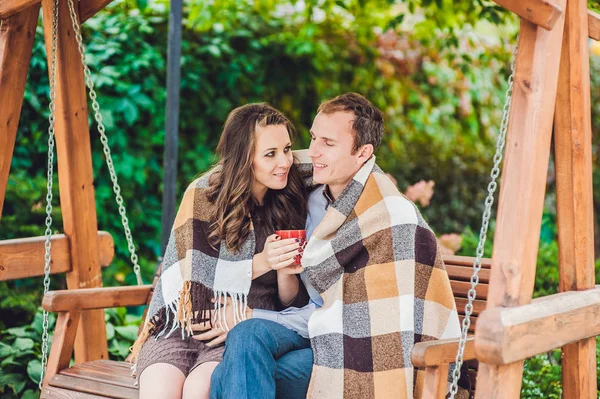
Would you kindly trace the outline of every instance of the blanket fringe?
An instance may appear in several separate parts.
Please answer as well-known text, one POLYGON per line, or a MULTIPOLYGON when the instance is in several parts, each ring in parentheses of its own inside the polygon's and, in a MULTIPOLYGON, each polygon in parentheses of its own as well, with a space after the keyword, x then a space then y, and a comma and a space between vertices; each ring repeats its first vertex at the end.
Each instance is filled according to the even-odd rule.
POLYGON ((168 337, 181 328, 182 339, 193 335, 192 324, 209 322, 211 328, 217 327, 229 332, 230 328, 226 319, 227 306, 227 299, 230 298, 233 309, 233 324, 235 325, 246 319, 247 301, 247 295, 238 293, 232 293, 220 291, 214 291, 200 283, 185 281, 177 299, 167 304, 155 315, 147 318, 143 329, 134 344, 130 347, 132 367, 133 372, 141 349, 150 336, 155 335, 156 339, 162 336, 168 337), (211 307, 210 298, 213 298, 214 302, 211 307))

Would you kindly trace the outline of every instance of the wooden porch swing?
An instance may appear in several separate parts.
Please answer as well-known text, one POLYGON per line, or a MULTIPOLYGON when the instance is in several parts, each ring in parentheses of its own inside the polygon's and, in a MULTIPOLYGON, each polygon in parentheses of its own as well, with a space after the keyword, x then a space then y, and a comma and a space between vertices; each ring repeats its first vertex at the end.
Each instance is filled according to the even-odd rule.
MULTIPOLYGON (((494 0, 522 17, 513 91, 492 260, 483 260, 472 317, 471 336, 467 339, 464 358, 477 374, 475 398, 519 398, 524 359, 536 354, 563 347, 563 395, 567 398, 596 398, 595 336, 600 334, 600 288, 595 288, 594 273, 591 120, 588 36, 600 40, 600 15, 587 11, 587 0, 494 0), (532 296, 551 137, 556 147, 557 201, 561 293, 532 301, 532 296)), ((112 236, 97 230, 85 83, 76 40, 69 18, 68 0, 58 0, 56 107, 56 140, 59 157, 58 168, 65 234, 52 236, 52 273, 66 273, 68 290, 47 293, 42 304, 45 310, 59 313, 42 391, 42 398, 137 398, 137 392, 127 364, 108 360, 103 308, 140 305, 149 302, 153 286, 101 288, 101 267, 109 264, 114 253, 112 236), (76 365, 68 367, 74 349, 76 365)), ((2 208, 41 0, 3 0, 0 4, 0 213, 2 208)), ((458 339, 418 343, 412 353, 413 365, 427 369, 423 398, 444 398, 446 391, 448 366, 456 360, 458 339)), ((0 241, 0 281, 44 275, 44 237, 0 241)), ((445 257, 459 313, 465 313, 474 257, 445 257)), ((74 10, 81 24, 107 5, 111 0, 79 0, 74 10)), ((47 51, 51 55, 53 0, 42 0, 47 51)))

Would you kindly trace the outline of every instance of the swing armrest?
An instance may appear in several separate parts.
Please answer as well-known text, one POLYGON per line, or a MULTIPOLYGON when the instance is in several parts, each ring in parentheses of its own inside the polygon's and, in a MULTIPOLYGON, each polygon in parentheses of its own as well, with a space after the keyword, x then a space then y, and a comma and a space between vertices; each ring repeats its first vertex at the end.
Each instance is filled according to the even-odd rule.
MULTIPOLYGON (((414 367, 420 368, 433 367, 448 365, 455 362, 459 342, 459 338, 453 338, 416 343, 411 354, 411 361, 414 367)), ((468 360, 475 359, 475 347, 474 343, 475 337, 467 337, 463 359, 468 360)))
POLYGON ((109 287, 50 291, 44 295, 42 306, 46 311, 53 312, 68 312, 97 309, 146 305, 152 293, 153 289, 152 285, 144 285, 142 286, 120 287, 109 287))

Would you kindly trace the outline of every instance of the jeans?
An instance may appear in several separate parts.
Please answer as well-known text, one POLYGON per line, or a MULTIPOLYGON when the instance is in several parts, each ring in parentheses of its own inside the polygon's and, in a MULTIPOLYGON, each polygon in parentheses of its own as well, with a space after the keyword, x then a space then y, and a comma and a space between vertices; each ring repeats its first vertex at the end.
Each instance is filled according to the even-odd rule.
POLYGON ((305 399, 312 371, 313 357, 310 341, 290 330, 273 321, 258 319, 252 319, 242 322, 237 325, 228 333, 223 361, 217 366, 212 375, 210 399, 293 399, 300 398, 305 399))

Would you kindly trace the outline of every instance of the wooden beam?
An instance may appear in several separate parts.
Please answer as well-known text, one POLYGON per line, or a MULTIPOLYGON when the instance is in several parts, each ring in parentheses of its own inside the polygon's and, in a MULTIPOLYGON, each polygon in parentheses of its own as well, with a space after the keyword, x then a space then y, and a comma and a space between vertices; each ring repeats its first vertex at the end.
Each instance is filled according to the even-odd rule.
MULTIPOLYGON (((548 31, 526 20, 521 20, 519 40, 505 159, 503 168, 496 229, 494 243, 488 300, 488 308, 501 306, 508 307, 529 303, 532 297, 548 164, 564 22, 564 15, 556 23, 553 30, 548 31)), ((522 379, 523 365, 521 361, 510 365, 497 366, 481 363, 478 374, 476 399, 519 398, 522 379)), ((567 0, 559 0, 558 4, 563 10, 567 0)), ((477 319, 477 331, 482 328, 482 319, 477 319)))
POLYGON ((80 18, 82 23, 86 21, 93 16, 99 11, 105 8, 109 4, 114 0, 80 0, 79 3, 80 18))
POLYGON ((590 10, 588 10, 588 33, 589 37, 597 41, 600 41, 600 14, 590 10))
POLYGON ((70 362, 77 330, 80 319, 81 312, 76 311, 74 312, 65 312, 58 315, 56 323, 51 347, 44 379, 44 386, 48 386, 49 381, 61 370, 68 367, 70 362))
MULTIPOLYGON (((0 20, 4 20, 20 12, 36 5, 38 5, 38 11, 41 0, 0 0, 0 20)), ((79 11, 82 23, 86 21, 113 1, 114 0, 73 0, 79 4, 79 11)))
MULTIPOLYGON (((444 263, 453 265, 464 266, 472 266, 475 260, 475 257, 466 256, 446 255, 442 255, 444 263)), ((481 264, 483 269, 489 269, 491 266, 492 260, 488 258, 481 258, 481 264)))
MULTIPOLYGON (((40 0, 0 0, 0 20, 4 20, 13 16, 27 9, 40 3, 40 0)), ((39 5, 38 10, 39 12, 39 5)))
MULTIPOLYGON (((0 241, 0 281, 43 276, 45 263, 45 236, 20 239, 13 239, 0 241)), ((69 238, 63 234, 52 235, 51 260, 51 274, 66 273, 72 271, 69 245, 69 238)), ((112 236, 107 232, 99 231, 98 236, 98 243, 100 262, 101 266, 106 267, 110 264, 114 256, 114 242, 112 236)))
MULTIPOLYGON (((59 1, 59 20, 63 22, 58 25, 58 42, 56 92, 56 138, 61 209, 62 207, 64 233, 70 238, 70 249, 73 268, 67 275, 67 285, 69 289, 101 287, 102 282, 97 235, 97 223, 92 162, 85 81, 78 48, 70 18, 67 1, 59 1)), ((100 359, 108 359, 104 314, 102 310, 82 312, 79 329, 75 343, 75 359, 77 363, 100 359)), ((53 0, 42 0, 44 31, 48 61, 51 66, 53 0)))
MULTIPOLYGON (((534 300, 532 303, 518 307, 496 308, 487 309, 479 315, 477 328, 475 334, 475 348, 477 359, 486 363, 500 365, 509 364, 562 346, 579 340, 600 335, 600 288, 584 291, 574 291, 555 294, 545 298, 541 301, 534 300)), ((595 389, 596 380, 592 381, 595 389)), ((577 397, 589 397, 585 391, 586 395, 577 397)))
POLYGON ((52 312, 60 312, 80 310, 100 309, 109 308, 146 305, 152 290, 152 285, 144 285, 142 286, 109 287, 54 291, 50 291, 45 295, 41 306, 46 310, 52 312))
POLYGON ((564 7, 560 1, 546 0, 492 0, 496 3, 534 24, 539 26, 547 30, 552 30, 556 23, 563 13, 564 7))
MULTIPOLYGON (((40 6, 38 4, 12 16, 2 21, 0 31, 0 219, 1 219, 6 190, 9 176, 11 162, 14 149, 24 93, 38 18, 40 6)), ((1 8, 3 0, 0 0, 1 8)))
MULTIPOLYGON (((455 361, 459 343, 459 339, 454 338, 450 339, 445 339, 422 342, 415 344, 411 353, 411 362, 414 367, 422 368, 454 363, 455 361)), ((475 337, 468 337, 465 345, 464 360, 470 360, 475 359, 475 337)))
MULTIPOLYGON (((594 256, 594 247, 592 163, 592 146, 588 28, 588 11, 587 0, 569 0, 566 7, 565 26, 562 44, 561 60, 555 114, 554 135, 555 147, 557 212, 559 256, 560 291, 583 290, 594 288, 595 283, 594 256)), ((596 377, 596 338, 594 337, 570 344, 562 348, 562 367, 563 396, 567 398, 585 398, 597 396, 596 377)))
MULTIPOLYGON (((451 280, 450 282, 453 293, 455 296, 461 296, 467 298, 469 290, 471 289, 471 283, 466 281, 455 281, 451 280)), ((487 298, 488 294, 488 290, 489 288, 487 284, 481 284, 476 287, 477 294, 477 298, 487 298)), ((483 307, 485 308, 485 303, 483 303, 483 307)), ((484 302, 482 301, 478 300, 478 302, 484 302)))

